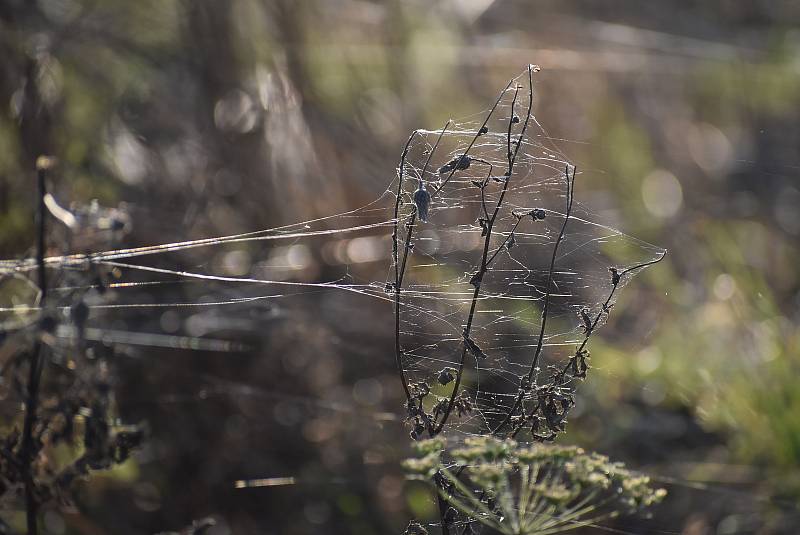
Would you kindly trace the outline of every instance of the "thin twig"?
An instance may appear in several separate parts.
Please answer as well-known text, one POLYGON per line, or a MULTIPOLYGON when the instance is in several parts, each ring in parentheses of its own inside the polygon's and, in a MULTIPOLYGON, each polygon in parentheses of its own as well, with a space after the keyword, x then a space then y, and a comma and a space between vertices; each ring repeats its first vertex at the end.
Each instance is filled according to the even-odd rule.
MULTIPOLYGON (((409 403, 412 399, 409 384, 402 362, 402 352, 400 344, 400 295, 408 257, 410 252, 416 215, 416 208, 412 213, 406 226, 407 230, 404 242, 404 248, 402 264, 398 263, 398 243, 399 209, 402 197, 402 190, 404 181, 405 165, 411 143, 417 131, 410 136, 404 148, 401 159, 399 172, 397 196, 395 205, 393 235, 393 259, 395 270, 394 292, 395 296, 395 342, 396 362, 406 397, 409 403)), ((422 179, 440 142, 451 122, 449 119, 441 131, 434 146, 431 150, 419 178, 422 179)))
POLYGON ((402 197, 402 191, 404 174, 405 162, 411 143, 418 131, 413 131, 408 140, 403 151, 400 164, 398 184, 394 213, 394 223, 392 237, 392 247, 393 261, 395 273, 395 283, 394 287, 395 297, 395 341, 396 363, 402 384, 407 400, 411 401, 411 396, 406 375, 402 363, 400 343, 400 276, 398 258, 398 241, 399 209, 402 197))
MULTIPOLYGON (((464 338, 461 357, 458 368, 454 387, 442 418, 435 431, 434 436, 441 432, 448 420, 460 388, 468 347, 468 343, 483 279, 487 269, 487 261, 489 248, 493 227, 508 189, 517 155, 529 123, 532 111, 533 100, 532 79, 533 67, 529 66, 528 70, 529 80, 529 99, 526 118, 516 143, 515 150, 511 149, 511 126, 514 122, 514 109, 520 87, 516 87, 511 107, 507 137, 507 147, 508 167, 502 191, 495 206, 494 212, 486 225, 486 233, 482 255, 478 273, 473 278, 475 286, 466 323, 463 332, 464 338)), ((483 196, 483 187, 480 192, 483 196)))
MULTIPOLYGON (((27 394, 25 402, 25 414, 20 455, 25 486, 26 519, 28 535, 34 535, 38 534, 37 517, 38 504, 35 495, 35 484, 31 468, 33 457, 33 429, 35 425, 42 369, 42 342, 38 335, 32 349, 30 362, 27 394)), ((36 256, 38 267, 38 283, 40 291, 39 305, 43 311, 46 306, 47 293, 46 274, 44 258, 46 245, 45 239, 46 225, 46 208, 44 199, 46 194, 46 172, 49 162, 43 161, 37 161, 38 204, 37 209, 37 241, 36 256)))
MULTIPOLYGON (((551 389, 555 388, 564 384, 564 378, 572 365, 573 359, 577 359, 583 352, 591 336, 594 332, 599 322, 604 314, 608 314, 610 310, 610 304, 623 277, 629 273, 636 270, 659 263, 665 258, 667 251, 663 251, 660 257, 654 260, 641 263, 633 266, 617 273, 616 277, 612 277, 612 287, 600 310, 586 331, 583 341, 576 349, 574 354, 565 365, 563 369, 554 376, 551 382, 551 389)), ((510 436, 514 439, 524 426, 526 422, 532 418, 541 406, 541 401, 528 415, 527 417, 522 419, 510 436)))
MULTIPOLYGON (((663 251, 660 257, 654 260, 638 264, 617 273, 617 277, 612 278, 612 287, 600 310, 586 331, 583 341, 577 348, 573 357, 578 357, 582 352, 587 344, 589 339, 594 332, 600 320, 604 314, 608 314, 610 310, 610 304, 621 281, 623 276, 635 270, 656 264, 665 258, 667 251, 663 251)), ((557 375, 563 378, 571 363, 567 363, 564 369, 557 375)))
MULTIPOLYGON (((567 225, 570 218, 574 196, 574 184, 576 173, 576 167, 573 167, 571 180, 569 174, 569 166, 566 167, 565 173, 567 188, 567 193, 566 210, 564 220, 552 252, 550 265, 548 271, 548 276, 542 314, 542 320, 536 348, 529 370, 526 377, 528 386, 530 385, 534 372, 538 366, 538 362, 542 352, 544 338, 548 316, 555 262, 559 247, 564 237, 567 225)), ((491 434, 497 434, 510 420, 519 407, 525 392, 523 385, 523 379, 520 379, 520 389, 514 403, 501 423, 496 426, 491 434)))
MULTIPOLYGON (((416 220, 416 210, 413 211, 406 225, 407 231, 405 242, 402 262, 399 262, 398 230, 400 225, 399 216, 399 209, 401 201, 405 164, 410 145, 417 131, 410 136, 404 149, 401 160, 393 226, 393 258, 395 266, 395 282, 394 286, 395 298, 395 339, 396 361, 407 400, 411 402, 411 395, 408 380, 402 364, 402 350, 400 346, 400 299, 399 295, 402 289, 402 284, 406 269, 407 261, 412 245, 413 230, 416 220)), ((474 144, 481 135, 506 92, 513 82, 513 79, 500 93, 495 103, 489 111, 485 119, 461 157, 466 157, 474 144)), ((431 194, 431 201, 440 192, 449 181, 457 169, 457 165, 447 177, 431 194)), ((426 169, 433 155, 432 151, 425 165, 426 169)), ((429 426, 429 434, 434 435, 434 429, 429 426)), ((440 133, 439 141, 444 133, 444 128, 440 133)), ((449 126, 450 120, 445 127, 449 126)))

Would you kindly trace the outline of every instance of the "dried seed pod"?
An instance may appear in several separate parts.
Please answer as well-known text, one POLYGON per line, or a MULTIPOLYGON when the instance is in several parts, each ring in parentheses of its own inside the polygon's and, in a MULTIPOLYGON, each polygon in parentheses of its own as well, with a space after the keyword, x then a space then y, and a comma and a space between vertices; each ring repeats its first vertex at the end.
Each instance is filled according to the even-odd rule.
POLYGON ((425 188, 423 181, 419 180, 418 189, 414 192, 413 200, 416 207, 419 219, 423 222, 428 222, 428 211, 431 197, 429 193, 425 188))
POLYGON ((469 282, 472 286, 477 286, 481 283, 484 271, 480 270, 479 270, 472 276, 469 282))
POLYGON ((588 334, 592 331, 593 327, 591 318, 589 316, 589 307, 582 307, 578 313, 583 323, 584 333, 588 334))
POLYGON ((454 378, 452 373, 451 368, 444 368, 439 372, 438 377, 438 382, 442 385, 446 385, 450 383, 454 378))
POLYGON ((410 432, 410 436, 413 440, 417 440, 422 437, 425 431, 425 426, 421 422, 417 421, 415 424, 414 429, 410 432))
POLYGON ((465 170, 469 168, 472 160, 469 156, 465 155, 461 155, 454 158, 449 162, 441 167, 440 166, 439 173, 444 174, 454 170, 465 170))
POLYGON ((483 218, 479 218, 478 223, 482 230, 481 234, 481 238, 487 235, 489 230, 489 220, 483 218))
POLYGON ((515 234, 511 233, 508 239, 505 244, 505 247, 509 250, 513 248, 516 244, 515 234))
POLYGON ((621 279, 621 275, 617 269, 618 268, 612 267, 608 267, 610 274, 611 272, 612 280, 612 285, 616 287, 619 283, 621 279))

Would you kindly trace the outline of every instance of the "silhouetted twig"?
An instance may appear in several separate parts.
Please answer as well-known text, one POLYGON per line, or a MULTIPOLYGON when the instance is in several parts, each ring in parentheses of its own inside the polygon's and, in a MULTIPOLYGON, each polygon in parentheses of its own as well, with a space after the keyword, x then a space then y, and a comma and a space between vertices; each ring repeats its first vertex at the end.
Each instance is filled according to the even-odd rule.
MULTIPOLYGON (((37 519, 38 504, 35 495, 35 484, 31 468, 33 457, 33 429, 35 425, 38 405, 39 389, 42 373, 42 343, 38 332, 37 337, 31 350, 22 440, 20 455, 25 486, 26 519, 28 534, 34 535, 38 534, 37 519)), ((40 290, 39 305, 41 309, 45 311, 47 296, 47 285, 45 264, 44 260, 46 244, 46 207, 45 203, 46 187, 46 173, 51 161, 45 157, 40 157, 37 161, 37 193, 38 197, 36 221, 37 227, 37 237, 36 256, 38 268, 38 285, 40 290)))
POLYGON ((547 281, 540 328, 536 349, 527 375, 520 380, 519 392, 514 402, 501 423, 496 426, 492 433, 496 434, 500 432, 510 420, 519 407, 526 392, 530 386, 542 352, 545 332, 548 317, 555 263, 559 247, 564 237, 567 225, 570 218, 574 196, 574 184, 576 173, 576 167, 572 168, 572 176, 570 180, 569 165, 565 170, 565 178, 567 187, 566 208, 564 220, 552 252, 547 281))
POLYGON ((515 438, 527 422, 531 420, 542 407, 542 402, 555 391, 566 383, 567 374, 571 371, 571 378, 585 378, 587 367, 585 360, 589 356, 586 347, 589 340, 603 316, 609 314, 612 306, 611 302, 622 279, 627 274, 639 269, 656 264, 663 260, 667 254, 665 250, 658 259, 641 263, 621 271, 613 267, 609 268, 612 287, 600 310, 585 328, 584 338, 573 355, 559 372, 555 374, 544 388, 544 395, 539 396, 536 406, 529 412, 527 417, 521 419, 509 437, 515 438))
MULTIPOLYGON (((463 374, 464 365, 468 351, 474 344, 470 337, 472 325, 483 278, 487 270, 487 262, 492 230, 504 200, 513 172, 514 165, 520 147, 530 121, 533 103, 533 92, 532 85, 533 67, 531 64, 528 68, 529 84, 529 99, 526 118, 523 124, 520 134, 513 150, 511 141, 512 125, 519 122, 519 118, 513 113, 520 87, 516 88, 512 102, 510 113, 507 137, 507 152, 508 166, 502 190, 490 219, 485 224, 484 230, 485 236, 483 251, 478 271, 474 274, 471 281, 475 286, 466 323, 463 332, 464 339, 461 358, 456 376, 455 384, 444 414, 432 436, 441 432, 448 420, 458 394, 463 374)), ((481 188, 482 202, 485 188, 481 188)))

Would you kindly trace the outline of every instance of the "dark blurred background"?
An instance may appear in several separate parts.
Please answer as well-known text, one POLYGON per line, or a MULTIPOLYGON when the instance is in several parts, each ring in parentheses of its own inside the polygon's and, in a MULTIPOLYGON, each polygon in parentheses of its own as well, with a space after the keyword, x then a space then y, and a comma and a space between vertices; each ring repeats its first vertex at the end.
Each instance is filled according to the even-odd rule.
MULTIPOLYGON (((536 116, 582 171, 577 197, 618 229, 670 250, 667 259, 627 286, 607 325, 592 342, 592 366, 564 441, 576 442, 648 472, 671 493, 650 520, 626 519, 607 524, 620 532, 708 535, 795 533, 800 525, 800 269, 800 4, 793 1, 572 1, 468 0, 426 1, 2 0, 0 9, 0 258, 25 257, 33 245, 34 161, 41 153, 58 157, 53 190, 60 202, 123 207, 133 228, 120 245, 136 246, 245 232, 299 222, 356 208, 378 197, 391 181, 408 132, 484 110, 507 81, 531 63, 540 64, 536 116)), ((175 530, 209 514, 218 520, 212 534, 401 533, 409 517, 432 518, 434 505, 427 490, 405 483, 398 462, 408 453, 402 391, 393 370, 391 307, 379 301, 330 290, 229 306, 93 311, 91 325, 107 329, 242 341, 252 351, 223 352, 124 345, 117 360, 119 412, 125 421, 148 422, 151 437, 135 459, 77 486, 74 508, 49 508, 44 517, 48 534, 136 534, 175 530), (236 489, 236 480, 295 476, 295 485, 236 489)), ((389 259, 363 262, 347 256, 347 236, 336 236, 338 255, 323 241, 295 247, 261 242, 199 249, 160 258, 153 265, 236 276, 251 275, 264 266, 286 266, 286 280, 323 281, 347 274, 360 280, 384 280, 389 259)), ((119 303, 188 303, 253 295, 252 287, 185 282, 120 291, 119 303)), ((3 517, 19 527, 22 514, 10 512, 3 517)))

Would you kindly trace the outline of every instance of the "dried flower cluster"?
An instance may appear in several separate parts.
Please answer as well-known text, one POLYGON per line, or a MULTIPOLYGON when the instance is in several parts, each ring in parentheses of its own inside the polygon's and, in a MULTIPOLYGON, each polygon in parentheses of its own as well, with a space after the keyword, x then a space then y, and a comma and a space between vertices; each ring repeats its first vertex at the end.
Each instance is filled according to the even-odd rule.
POLYGON ((469 524, 474 523, 490 527, 500 533, 510 535, 526 535, 555 533, 594 523, 625 513, 639 512, 661 501, 666 495, 666 490, 653 488, 648 477, 629 471, 623 464, 610 461, 607 456, 584 452, 581 448, 538 443, 522 447, 512 440, 483 436, 466 439, 463 445, 449 448, 446 440, 441 438, 430 439, 414 443, 415 456, 403 463, 409 478, 422 480, 432 485, 440 481, 437 490, 446 503, 464 516, 469 524))

